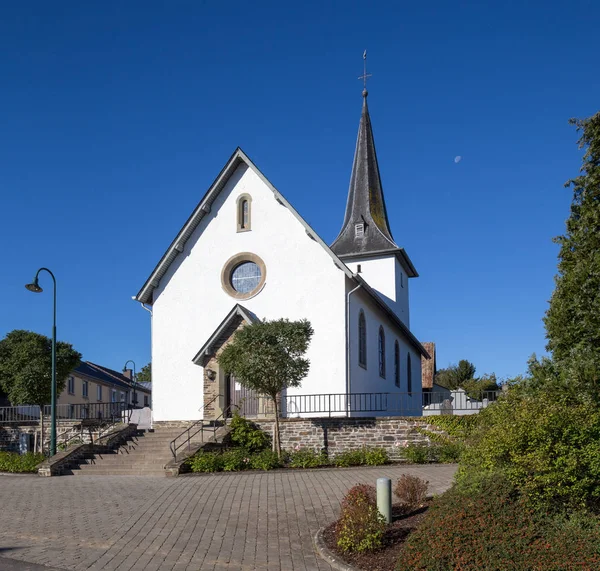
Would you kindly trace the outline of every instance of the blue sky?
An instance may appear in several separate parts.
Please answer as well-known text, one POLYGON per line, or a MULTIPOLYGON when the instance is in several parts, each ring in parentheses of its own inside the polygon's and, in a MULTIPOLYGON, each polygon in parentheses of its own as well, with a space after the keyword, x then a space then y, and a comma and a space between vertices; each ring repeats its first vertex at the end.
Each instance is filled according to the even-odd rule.
MULTIPOLYGON (((600 5, 592 0, 509 2, 218 2, 209 0, 182 2, 33 2, 4 4, 0 21, 0 125, 0 243, 2 247, 2 279, 0 283, 0 338, 15 327, 51 334, 51 295, 33 295, 23 288, 41 265, 53 269, 58 281, 58 336, 83 352, 83 358, 118 369, 130 358, 140 367, 150 359, 150 316, 132 299, 233 150, 239 145, 327 242, 334 240, 342 223, 361 104, 362 51, 369 49, 369 104, 393 237, 410 255, 421 276, 411 281, 411 326, 420 340, 437 342, 438 368, 465 357, 475 363, 479 373, 494 372, 505 378, 525 371, 528 355, 544 352, 543 315, 553 288, 557 250, 551 239, 563 231, 572 194, 562 184, 577 173, 581 159, 568 118, 589 116, 600 108, 596 36, 600 5)), ((49 278, 42 275, 41 284, 51 291, 49 278)))

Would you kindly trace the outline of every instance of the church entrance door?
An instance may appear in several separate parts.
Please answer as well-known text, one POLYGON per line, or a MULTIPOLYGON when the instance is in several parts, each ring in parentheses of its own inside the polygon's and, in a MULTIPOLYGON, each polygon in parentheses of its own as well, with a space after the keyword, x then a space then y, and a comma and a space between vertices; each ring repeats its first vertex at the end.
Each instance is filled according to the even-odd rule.
POLYGON ((259 409, 259 399, 255 392, 242 386, 233 375, 228 375, 226 382, 226 407, 230 407, 231 412, 230 417, 236 408, 241 416, 248 417, 257 417, 259 409))

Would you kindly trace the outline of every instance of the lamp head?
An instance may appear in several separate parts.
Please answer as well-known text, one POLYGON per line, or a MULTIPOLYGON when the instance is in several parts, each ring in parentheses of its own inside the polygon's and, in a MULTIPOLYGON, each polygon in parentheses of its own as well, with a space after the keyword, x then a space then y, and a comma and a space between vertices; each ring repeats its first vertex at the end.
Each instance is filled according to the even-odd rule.
POLYGON ((32 292, 36 293, 40 293, 44 290, 39 286, 38 280, 38 277, 36 276, 33 282, 25 285, 26 289, 32 292))

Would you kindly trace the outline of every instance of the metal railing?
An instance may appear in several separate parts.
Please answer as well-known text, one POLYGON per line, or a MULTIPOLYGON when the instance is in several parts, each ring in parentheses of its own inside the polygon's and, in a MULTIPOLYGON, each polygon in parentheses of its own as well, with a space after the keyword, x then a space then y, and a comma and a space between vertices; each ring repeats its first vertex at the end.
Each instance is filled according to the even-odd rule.
MULTIPOLYGON (((103 420, 111 420, 117 418, 129 421, 129 416, 132 406, 124 402, 114 402, 106 403, 100 402, 98 403, 86 403, 64 404, 57 405, 56 412, 56 416, 57 420, 84 420, 88 419, 103 420)), ((23 406, 0 407, 0 423, 15 423, 40 422, 40 411, 41 407, 37 405, 21 405, 23 406)), ((44 417, 51 417, 51 405, 44 405, 43 410, 44 417)))
MULTIPOLYGON (((414 416, 440 414, 474 414, 496 400, 503 391, 487 391, 469 396, 463 390, 451 391, 400 393, 345 393, 286 395, 282 396, 280 405, 281 415, 285 417, 306 416, 338 416, 363 415, 380 416, 384 415, 405 416, 414 416)), ((268 405, 273 401, 268 397, 262 396, 247 397, 239 406, 246 417, 264 417, 273 415, 273 407, 268 405)))
MULTIPOLYGON (((98 420, 113 420, 117 418, 123 419, 127 418, 127 411, 131 410, 130 406, 126 403, 121 401, 119 402, 111 402, 63 404, 57 405, 56 412, 57 420, 85 420, 89 419, 98 420)), ((51 407, 45 404, 44 411, 44 416, 50 416, 51 412, 51 407)))
POLYGON ((0 423, 16 423, 39 422, 40 418, 40 407, 36 405, 24 405, 22 406, 16 406, 0 407, 0 423))
MULTIPOLYGON (((172 454, 175 459, 177 458, 177 453, 181 448, 187 444, 188 451, 191 448, 191 439, 199 433, 201 434, 201 440, 204 441, 204 436, 205 420, 202 419, 195 422, 170 442, 169 446, 172 454), (178 444, 176 443, 180 440, 182 441, 178 444)), ((199 412, 203 413, 207 406, 213 403, 219 398, 223 396, 222 394, 218 394, 202 406, 199 410, 199 412)))

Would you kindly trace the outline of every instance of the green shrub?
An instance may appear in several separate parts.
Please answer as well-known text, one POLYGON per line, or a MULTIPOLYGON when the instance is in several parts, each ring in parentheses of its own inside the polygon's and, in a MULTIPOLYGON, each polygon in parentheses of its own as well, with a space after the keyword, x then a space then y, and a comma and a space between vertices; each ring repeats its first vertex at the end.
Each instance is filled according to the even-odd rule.
POLYGON ((416 476, 403 474, 397 481, 394 487, 394 494, 399 500, 401 505, 408 511, 413 511, 421 507, 426 498, 427 491, 430 483, 416 476))
POLYGON ((457 478, 458 484, 475 490, 479 476, 500 472, 536 507, 543 510, 598 509, 600 502, 600 410, 590 402, 573 402, 554 398, 550 392, 539 395, 526 394, 522 389, 511 389, 508 395, 481 412, 480 426, 473 434, 470 444, 463 453, 457 478))
POLYGON ((223 455, 219 452, 200 452, 187 461, 191 468, 192 472, 217 472, 223 470, 223 455))
POLYGON ((242 448, 233 448, 222 452, 222 467, 223 471, 241 471, 250 468, 250 453, 246 450, 242 448))
POLYGON ((480 482, 480 491, 470 496, 457 486, 436 499, 421 524, 408 538, 402 549, 397 569, 416 571, 480 571, 485 569, 512 570, 551 571, 600 568, 600 520, 593 516, 577 514, 568 517, 554 518, 542 517, 504 477, 490 477, 480 482))
POLYGON ((459 462, 464 448, 464 444, 457 442, 448 441, 434 446, 434 454, 437 458, 437 461, 443 463, 454 463, 459 462))
POLYGON ((282 464, 276 452, 266 449, 254 454, 250 458, 250 466, 252 469, 263 470, 267 471, 281 467, 282 464))
POLYGON ((426 444, 409 444, 403 451, 404 458, 410 463, 419 464, 424 464, 435 460, 436 458, 433 453, 432 447, 426 444))
POLYGON ((45 456, 40 453, 28 453, 21 455, 17 453, 7 452, 0 452, 0 472, 25 473, 36 472, 39 464, 45 460, 45 456))
POLYGON ((371 466, 377 466, 387 464, 389 461, 389 456, 387 452, 384 448, 364 448, 364 464, 371 466))
POLYGON ((316 452, 311 449, 300 449, 290 452, 289 454, 287 462, 290 467, 295 468, 314 468, 324 466, 329 464, 329 460, 326 454, 322 452, 316 452))
MULTIPOLYGON (((478 425, 479 421, 479 417, 478 413, 473 415, 444 415, 428 416, 424 421, 426 424, 433 425, 443 430, 451 437, 461 439, 468 437, 478 425)), ((425 434, 431 435, 432 433, 426 430, 425 434)))
POLYGON ((255 424, 242 416, 236 411, 233 416, 230 423, 230 438, 235 445, 246 450, 251 453, 258 452, 270 446, 270 437, 255 424))
POLYGON ((340 453, 336 455, 333 459, 333 464, 338 467, 346 467, 363 465, 365 462, 365 454, 364 449, 357 449, 340 453))
POLYGON ((342 502, 340 517, 336 525, 336 540, 338 548, 344 552, 357 552, 374 551, 382 546, 382 541, 386 526, 384 519, 377 509, 376 504, 376 494, 374 486, 358 485, 349 490, 342 502))

